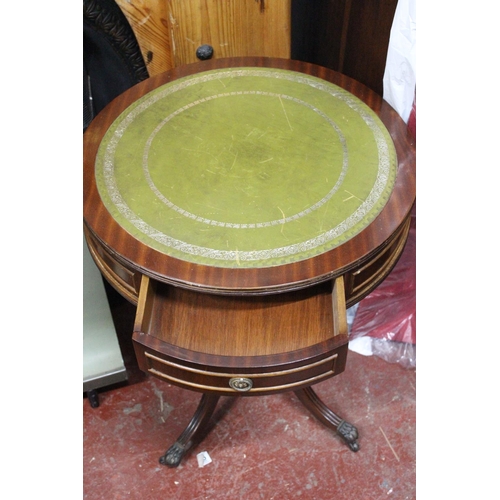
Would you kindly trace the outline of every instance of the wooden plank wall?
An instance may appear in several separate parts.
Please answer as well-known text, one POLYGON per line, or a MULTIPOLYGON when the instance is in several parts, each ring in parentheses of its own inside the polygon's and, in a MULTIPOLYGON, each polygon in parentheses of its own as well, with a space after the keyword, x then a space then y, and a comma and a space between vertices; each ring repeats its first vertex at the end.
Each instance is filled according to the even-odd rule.
POLYGON ((343 73, 363 83, 381 95, 383 91, 383 76, 391 27, 398 0, 120 0, 116 0, 135 32, 149 72, 152 76, 177 66, 197 61, 196 50, 200 45, 209 44, 214 48, 214 58, 237 56, 261 56, 291 58, 315 63, 343 73))
POLYGON ((195 49, 204 44, 212 45, 214 52, 213 58, 237 56, 260 56, 290 58, 291 36, 291 0, 116 0, 129 22, 139 42, 150 77, 177 66, 198 61, 195 49))
POLYGON ((292 37, 291 58, 303 60, 327 67, 345 74, 363 83, 380 95, 383 93, 383 76, 385 69, 390 33, 398 0, 292 0, 292 37))
POLYGON ((168 9, 167 0, 115 0, 128 20, 136 36, 145 62, 150 76, 158 74, 174 67, 169 25, 168 22, 168 9))

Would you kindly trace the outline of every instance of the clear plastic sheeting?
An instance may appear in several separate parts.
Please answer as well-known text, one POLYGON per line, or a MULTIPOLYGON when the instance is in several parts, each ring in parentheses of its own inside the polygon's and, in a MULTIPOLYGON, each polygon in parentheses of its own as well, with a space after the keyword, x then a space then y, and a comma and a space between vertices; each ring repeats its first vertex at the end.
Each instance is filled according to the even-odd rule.
MULTIPOLYGON (((385 280, 369 295, 359 303, 357 309, 351 308, 348 313, 350 337, 349 349, 364 355, 375 355, 391 363, 397 363, 406 368, 416 368, 416 212, 414 207, 412 212, 410 233, 404 250, 396 266, 385 280)), ((416 0, 399 0, 391 31, 384 78, 384 99, 391 104, 407 124, 409 134, 416 144, 416 0)))
POLYGON ((351 320, 350 337, 350 349, 364 355, 374 355, 392 363, 398 363, 407 368, 416 368, 416 217, 414 208, 411 219, 411 225, 408 239, 400 259, 388 277, 370 294, 358 304, 357 310, 351 311, 349 315, 355 314, 351 320))

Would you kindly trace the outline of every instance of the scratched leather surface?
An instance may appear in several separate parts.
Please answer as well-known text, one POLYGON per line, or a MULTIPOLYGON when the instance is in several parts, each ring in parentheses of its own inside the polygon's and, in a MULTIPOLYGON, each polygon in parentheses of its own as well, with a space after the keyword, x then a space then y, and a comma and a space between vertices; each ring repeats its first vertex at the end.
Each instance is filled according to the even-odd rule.
POLYGON ((96 164, 96 176, 99 192, 107 208, 120 225, 140 241, 164 253, 188 261, 222 267, 264 267, 302 260, 332 249, 362 231, 383 208, 393 188, 396 171, 396 154, 390 135, 373 111, 353 95, 328 82, 299 73, 265 68, 232 68, 206 72, 173 81, 149 93, 133 104, 115 121, 101 143, 96 164))

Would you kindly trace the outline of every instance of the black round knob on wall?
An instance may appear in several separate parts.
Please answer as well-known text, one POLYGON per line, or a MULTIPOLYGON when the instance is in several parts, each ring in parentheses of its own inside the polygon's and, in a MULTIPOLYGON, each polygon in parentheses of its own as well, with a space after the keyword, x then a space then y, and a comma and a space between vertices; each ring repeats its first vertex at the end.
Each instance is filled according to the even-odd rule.
POLYGON ((196 55, 198 59, 202 60, 206 60, 210 59, 213 55, 213 47, 207 44, 204 44, 199 47, 196 51, 196 55))

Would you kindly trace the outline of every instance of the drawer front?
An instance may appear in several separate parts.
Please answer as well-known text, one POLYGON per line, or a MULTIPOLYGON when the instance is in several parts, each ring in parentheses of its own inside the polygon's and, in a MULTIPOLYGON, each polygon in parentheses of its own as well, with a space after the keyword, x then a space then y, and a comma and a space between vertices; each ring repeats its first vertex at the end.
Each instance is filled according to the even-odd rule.
POLYGON ((404 248, 408 235, 411 221, 409 217, 407 221, 399 231, 393 241, 365 263, 346 275, 346 296, 349 307, 363 298, 381 283, 394 267, 404 248))
POLYGON ((138 293, 140 286, 140 279, 141 275, 129 269, 112 256, 87 232, 85 232, 86 240, 91 254, 98 268, 109 283, 123 296, 133 304, 137 304, 138 297, 138 293))
POLYGON ((170 358, 147 348, 139 342, 134 333, 134 344, 139 365, 142 370, 148 373, 171 383, 191 390, 217 393, 223 395, 263 395, 294 390, 314 384, 340 373, 344 370, 347 356, 347 343, 341 346, 317 359, 298 366, 290 367, 279 366, 260 368, 255 367, 242 369, 214 367, 182 363, 179 359, 170 358))

